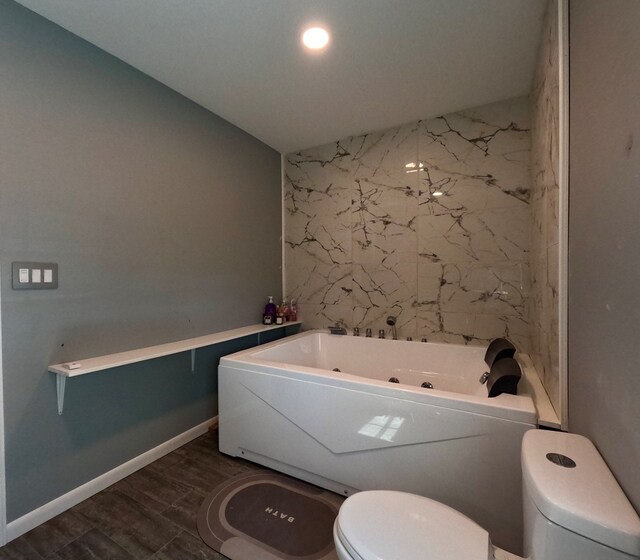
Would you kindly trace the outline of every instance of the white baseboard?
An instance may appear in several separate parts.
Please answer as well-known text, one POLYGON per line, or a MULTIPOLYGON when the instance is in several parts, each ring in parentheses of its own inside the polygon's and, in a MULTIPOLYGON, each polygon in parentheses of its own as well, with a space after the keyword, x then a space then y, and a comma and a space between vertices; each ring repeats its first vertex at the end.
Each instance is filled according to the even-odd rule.
POLYGON ((7 524, 6 531, 7 543, 65 511, 156 460, 182 446, 194 439, 206 433, 210 426, 218 421, 218 417, 216 416, 192 428, 154 448, 132 459, 88 482, 11 522, 7 524))

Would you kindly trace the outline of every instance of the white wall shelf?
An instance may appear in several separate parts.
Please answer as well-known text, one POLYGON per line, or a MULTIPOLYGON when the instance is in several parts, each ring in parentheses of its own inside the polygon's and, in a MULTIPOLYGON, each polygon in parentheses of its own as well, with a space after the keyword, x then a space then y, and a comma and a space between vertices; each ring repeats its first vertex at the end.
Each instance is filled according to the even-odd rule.
POLYGON ((178 353, 190 351, 191 363, 191 371, 195 372, 195 358, 197 349, 252 335, 258 335, 258 345, 260 341, 260 335, 265 332, 302 324, 300 321, 286 322, 281 325, 272 325, 268 326, 257 324, 170 343, 163 344, 97 357, 51 365, 48 366, 48 371, 57 375, 56 383, 58 407, 58 415, 63 413, 65 389, 67 378, 88 374, 135 363, 178 353), (73 370, 68 367, 71 363, 78 364, 73 370))

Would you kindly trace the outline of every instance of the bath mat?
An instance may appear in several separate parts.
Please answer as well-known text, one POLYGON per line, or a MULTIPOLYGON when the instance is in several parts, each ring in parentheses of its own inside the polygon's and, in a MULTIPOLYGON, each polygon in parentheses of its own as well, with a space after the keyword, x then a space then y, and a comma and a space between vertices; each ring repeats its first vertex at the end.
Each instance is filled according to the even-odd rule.
POLYGON ((344 498, 287 476, 269 471, 252 471, 235 477, 218 486, 204 502, 199 511, 197 521, 199 534, 210 547, 233 560, 337 560, 332 533, 334 522, 344 498))

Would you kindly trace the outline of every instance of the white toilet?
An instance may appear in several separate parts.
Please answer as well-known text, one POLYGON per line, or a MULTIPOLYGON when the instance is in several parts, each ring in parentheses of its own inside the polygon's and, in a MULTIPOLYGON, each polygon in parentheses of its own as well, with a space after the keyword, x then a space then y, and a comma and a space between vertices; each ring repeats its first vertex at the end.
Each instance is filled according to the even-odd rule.
MULTIPOLYGON (((522 457, 524 504, 524 554, 528 560, 628 560, 640 558, 640 519, 592 443, 580 435, 531 429, 523 438, 522 457)), ((342 560, 516 560, 520 558, 493 546, 488 533, 479 525, 454 509, 425 497, 394 491, 364 491, 351 496, 343 503, 334 526, 334 539, 338 556, 342 560)))

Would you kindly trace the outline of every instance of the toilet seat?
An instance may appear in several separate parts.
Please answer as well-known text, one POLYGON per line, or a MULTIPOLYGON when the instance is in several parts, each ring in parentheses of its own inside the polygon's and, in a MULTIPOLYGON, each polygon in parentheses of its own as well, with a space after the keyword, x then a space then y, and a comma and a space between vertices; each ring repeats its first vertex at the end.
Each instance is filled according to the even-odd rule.
POLYGON ((459 512, 445 505, 425 497, 394 491, 365 491, 352 496, 342 505, 335 523, 334 534, 337 541, 353 560, 476 560, 489 560, 491 545, 487 531, 459 512))
POLYGON ((337 519, 335 520, 333 531, 334 542, 339 559, 358 560, 364 560, 352 547, 350 547, 346 538, 342 533, 339 527, 337 519))

